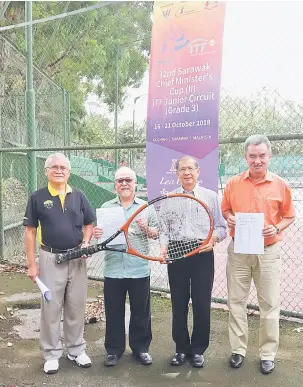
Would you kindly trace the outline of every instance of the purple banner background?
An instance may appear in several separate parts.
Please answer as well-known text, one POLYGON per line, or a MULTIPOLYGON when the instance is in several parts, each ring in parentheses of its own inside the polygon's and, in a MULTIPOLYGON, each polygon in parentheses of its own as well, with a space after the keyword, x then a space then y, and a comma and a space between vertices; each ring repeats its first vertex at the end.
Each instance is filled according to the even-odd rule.
POLYGON ((181 156, 185 154, 195 157, 199 163, 201 169, 199 183, 207 188, 217 191, 218 187, 218 124, 220 93, 223 29, 224 22, 225 4, 221 2, 205 2, 178 2, 174 3, 162 2, 156 4, 154 8, 154 19, 150 67, 150 77, 147 122, 147 186, 149 199, 174 190, 179 185, 175 172, 175 161, 181 156))

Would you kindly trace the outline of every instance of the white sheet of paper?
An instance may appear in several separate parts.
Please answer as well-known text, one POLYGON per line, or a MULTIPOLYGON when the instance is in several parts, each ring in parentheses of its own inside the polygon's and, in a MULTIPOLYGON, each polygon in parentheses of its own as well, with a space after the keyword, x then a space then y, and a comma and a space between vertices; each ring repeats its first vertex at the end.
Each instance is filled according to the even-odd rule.
POLYGON ((36 282, 42 294, 45 299, 45 300, 49 301, 53 298, 51 298, 51 293, 50 291, 42 281, 37 277, 36 278, 36 282))
MULTIPOLYGON (((115 207, 113 208, 102 208, 96 209, 97 222, 97 226, 103 229, 103 233, 102 237, 98 239, 98 244, 104 241, 111 236, 122 227, 122 226, 126 221, 123 207, 115 207)), ((124 233, 123 232, 112 241, 107 244, 109 245, 126 244, 124 233)))
POLYGON ((264 238, 262 234, 262 231, 264 227, 264 213, 236 213, 235 218, 236 224, 235 229, 234 252, 242 254, 264 254, 264 238))

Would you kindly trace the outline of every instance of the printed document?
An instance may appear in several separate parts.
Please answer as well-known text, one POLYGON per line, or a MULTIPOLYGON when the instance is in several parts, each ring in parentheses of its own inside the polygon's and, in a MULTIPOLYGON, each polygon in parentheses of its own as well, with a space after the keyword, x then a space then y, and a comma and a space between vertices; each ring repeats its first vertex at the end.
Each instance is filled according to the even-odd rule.
POLYGON ((36 276, 36 281, 37 285, 39 288, 43 296, 46 301, 50 301, 51 299, 51 293, 49 289, 47 288, 45 284, 43 284, 41 280, 37 277, 36 276))
MULTIPOLYGON (((102 237, 98 239, 98 244, 104 241, 111 236, 121 228, 126 221, 124 210, 122 207, 115 207, 113 208, 100 208, 96 210, 97 220, 97 226, 103 229, 103 233, 102 237)), ((123 232, 107 245, 126 244, 124 233, 123 232)))
POLYGON ((262 234, 262 230, 264 229, 264 213, 236 213, 235 218, 236 224, 235 229, 234 252, 242 254, 264 254, 264 238, 262 234))

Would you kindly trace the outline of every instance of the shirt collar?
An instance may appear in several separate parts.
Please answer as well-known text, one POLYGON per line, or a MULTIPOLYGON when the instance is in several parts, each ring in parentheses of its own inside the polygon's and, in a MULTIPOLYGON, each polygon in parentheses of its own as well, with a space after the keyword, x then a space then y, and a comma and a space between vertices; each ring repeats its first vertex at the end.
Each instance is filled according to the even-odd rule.
MULTIPOLYGON (((48 185, 48 190, 52 197, 53 196, 58 196, 59 194, 54 187, 53 188, 49 182, 48 185)), ((66 193, 71 193, 72 191, 72 187, 70 185, 66 184, 66 192, 64 193, 68 194, 66 193)))
MULTIPOLYGON (((267 171, 265 176, 266 177, 259 182, 268 181, 274 181, 273 176, 272 172, 271 172, 267 170, 267 171)), ((249 174, 249 170, 246 170, 244 173, 244 179, 246 179, 250 178, 249 174)))
MULTIPOLYGON (((113 203, 117 203, 121 204, 119 196, 117 194, 117 196, 109 202, 113 203)), ((134 196, 134 198, 133 203, 140 204, 138 199, 137 196, 134 196)))
MULTIPOLYGON (((196 186, 190 191, 185 191, 187 192, 193 192, 195 197, 196 195, 197 197, 197 195, 199 188, 198 184, 196 184, 196 186)), ((186 190, 182 187, 180 189, 182 193, 186 190)))

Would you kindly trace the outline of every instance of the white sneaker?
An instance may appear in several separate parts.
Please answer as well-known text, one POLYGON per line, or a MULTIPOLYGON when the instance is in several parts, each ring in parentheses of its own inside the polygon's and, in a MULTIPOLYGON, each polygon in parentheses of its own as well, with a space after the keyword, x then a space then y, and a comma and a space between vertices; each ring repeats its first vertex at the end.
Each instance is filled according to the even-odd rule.
POLYGON ((59 368, 59 361, 57 360, 46 360, 44 364, 44 372, 47 374, 53 374, 57 373, 57 372, 59 368))
POLYGON ((75 361, 78 366, 84 368, 89 368, 92 364, 90 359, 84 351, 82 354, 76 357, 72 356, 68 354, 68 359, 72 361, 75 361))

